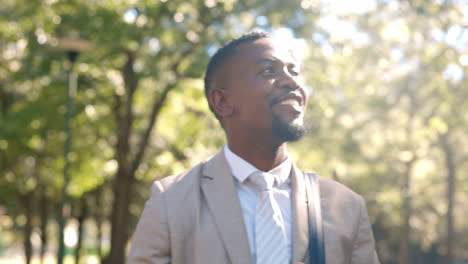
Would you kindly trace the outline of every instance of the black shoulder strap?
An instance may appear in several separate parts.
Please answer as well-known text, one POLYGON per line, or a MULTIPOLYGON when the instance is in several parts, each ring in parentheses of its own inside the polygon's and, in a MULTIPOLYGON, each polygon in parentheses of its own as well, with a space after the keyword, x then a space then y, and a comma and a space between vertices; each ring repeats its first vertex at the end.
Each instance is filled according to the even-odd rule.
POLYGON ((326 264, 325 255, 323 225, 322 220, 320 199, 319 186, 317 175, 312 173, 305 173, 305 178, 307 193, 309 221, 309 264, 326 264))

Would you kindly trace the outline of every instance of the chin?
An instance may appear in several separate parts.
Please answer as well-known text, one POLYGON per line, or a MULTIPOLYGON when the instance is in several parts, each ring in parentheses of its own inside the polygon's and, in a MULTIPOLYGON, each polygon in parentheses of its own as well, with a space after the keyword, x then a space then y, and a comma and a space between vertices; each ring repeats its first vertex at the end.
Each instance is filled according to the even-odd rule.
POLYGON ((272 126, 272 132, 275 137, 280 140, 286 142, 292 142, 297 141, 303 137, 305 130, 302 119, 296 119, 289 122, 275 115, 273 115, 272 126))

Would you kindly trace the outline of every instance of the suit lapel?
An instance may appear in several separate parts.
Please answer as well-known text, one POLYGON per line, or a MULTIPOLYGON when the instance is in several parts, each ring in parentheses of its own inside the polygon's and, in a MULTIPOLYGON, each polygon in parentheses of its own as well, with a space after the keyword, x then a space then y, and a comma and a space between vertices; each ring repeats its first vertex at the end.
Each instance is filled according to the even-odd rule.
POLYGON ((307 252, 309 236, 308 217, 307 201, 306 192, 303 173, 297 168, 296 168, 294 164, 291 173, 292 202, 292 240, 293 245, 292 250, 293 262, 303 262, 307 252))
POLYGON ((201 187, 206 199, 209 210, 212 214, 228 255, 232 264, 251 264, 251 257, 248 239, 238 196, 235 187, 234 179, 231 174, 224 156, 222 151, 203 166, 201 187))

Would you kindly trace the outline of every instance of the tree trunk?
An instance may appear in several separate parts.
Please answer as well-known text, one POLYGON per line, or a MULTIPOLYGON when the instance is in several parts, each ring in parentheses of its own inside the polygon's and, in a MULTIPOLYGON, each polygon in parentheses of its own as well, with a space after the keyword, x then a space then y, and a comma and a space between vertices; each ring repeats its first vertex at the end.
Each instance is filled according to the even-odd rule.
POLYGON ((95 215, 96 226, 97 228, 96 240, 97 253, 101 264, 102 261, 102 242, 103 234, 102 230, 103 216, 104 215, 103 210, 101 207, 101 198, 102 194, 101 194, 103 186, 100 186, 96 191, 94 199, 95 199, 95 208, 96 210, 95 215))
POLYGON ((33 214, 32 210, 33 206, 33 199, 34 197, 33 192, 28 192, 27 194, 22 197, 23 203, 23 204, 25 211, 26 222, 23 231, 23 242, 25 257, 25 263, 28 264, 31 262, 32 254, 32 245, 31 241, 33 214))
POLYGON ((413 162, 411 161, 405 164, 406 168, 405 167, 405 172, 403 176, 403 182, 401 192, 403 199, 403 203, 401 211, 401 219, 402 223, 401 228, 401 234, 399 254, 399 264, 410 264, 410 230, 411 208, 411 192, 410 194, 411 186, 411 174, 412 166, 413 162))
POLYGON ((87 216, 87 206, 86 201, 83 197, 81 200, 81 208, 80 213, 77 219, 78 219, 78 238, 77 245, 75 249, 75 264, 79 264, 83 239, 83 235, 85 230, 84 227, 84 222, 87 216))
MULTIPOLYGON (((150 138, 151 132, 155 124, 161 110, 170 92, 176 87, 176 83, 168 84, 162 92, 155 98, 150 115, 148 119, 148 124, 141 135, 139 143, 133 152, 129 144, 132 133, 133 113, 133 96, 138 87, 138 79, 133 69, 134 61, 134 55, 129 51, 127 51, 127 60, 121 71, 123 77, 126 94, 125 98, 115 94, 115 103, 114 108, 115 118, 118 125, 118 132, 116 148, 116 158, 118 165, 118 170, 115 177, 113 187, 113 192, 114 198, 111 217, 111 249, 108 257, 106 258, 105 263, 110 264, 125 264, 126 246, 130 233, 129 227, 130 217, 129 207, 132 195, 132 189, 135 182, 135 173, 145 153, 150 138), (135 154, 132 160, 131 153, 135 154)), ((178 78, 177 68, 182 59, 178 59, 171 67, 178 78)), ((182 58, 188 54, 191 50, 186 50, 181 57, 182 58)))
POLYGON ((131 192, 134 181, 133 175, 129 175, 124 172, 120 171, 114 183, 114 188, 115 198, 113 204, 113 210, 111 218, 112 227, 111 228, 111 250, 106 263, 111 264, 121 264, 125 263, 126 246, 129 236, 129 231, 128 224, 130 220, 129 206, 130 204, 131 192))
POLYGON ((130 219, 129 206, 133 182, 135 181, 133 173, 131 169, 131 159, 129 155, 131 151, 129 142, 132 130, 133 116, 133 95, 137 88, 137 81, 135 73, 133 69, 134 59, 133 54, 127 51, 127 60, 121 71, 124 80, 126 95, 123 101, 121 97, 116 95, 115 111, 116 119, 118 126, 118 134, 116 148, 116 159, 118 164, 118 168, 113 185, 113 191, 114 197, 111 218, 111 250, 105 262, 109 264, 121 264, 125 263, 125 250, 128 237, 128 224, 130 219))
POLYGON ((448 133, 440 136, 441 145, 444 152, 445 158, 445 164, 447 171, 447 215, 446 213, 447 219, 446 242, 447 250, 446 259, 445 263, 450 264, 454 263, 454 243, 455 239, 454 222, 453 212, 455 200, 454 196, 456 191, 455 189, 456 179, 456 165, 454 157, 454 153, 452 148, 449 142, 448 133))
POLYGON ((40 205, 40 234, 41 242, 40 255, 41 263, 43 264, 45 261, 44 256, 45 258, 45 253, 47 248, 48 242, 47 226, 48 224, 48 203, 46 197, 44 188, 42 188, 42 191, 40 205))
POLYGON ((98 219, 96 219, 97 231, 96 245, 97 247, 97 253, 100 263, 103 261, 102 248, 102 240, 103 236, 102 231, 102 221, 98 219))
POLYGON ((407 84, 408 86, 407 95, 409 100, 408 107, 408 120, 405 129, 406 138, 405 149, 410 152, 409 157, 400 157, 400 159, 404 164, 403 181, 401 185, 401 196, 403 200, 401 211, 401 236, 399 254, 399 264, 407 264, 411 263, 411 249, 410 251, 411 243, 411 229, 410 227, 412 211, 412 195, 411 190, 412 172, 413 166, 416 160, 413 144, 413 135, 414 127, 413 121, 417 111, 419 103, 415 92, 417 89, 417 78, 410 77, 407 84))

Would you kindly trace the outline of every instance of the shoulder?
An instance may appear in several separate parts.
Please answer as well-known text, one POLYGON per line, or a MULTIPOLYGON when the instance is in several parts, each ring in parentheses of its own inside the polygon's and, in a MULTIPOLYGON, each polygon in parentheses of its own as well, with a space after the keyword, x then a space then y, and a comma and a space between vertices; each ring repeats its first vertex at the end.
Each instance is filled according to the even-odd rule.
MULTIPOLYGON (((349 256, 348 263, 371 263, 375 264, 379 263, 375 251, 375 246, 371 227, 364 199, 358 194, 342 184, 330 179, 319 177, 320 192, 323 218, 326 223, 324 226, 325 230, 325 237, 330 241, 338 240, 344 243, 327 244, 335 250, 341 248, 342 252, 350 252, 344 256, 349 256)), ((327 254, 327 259, 333 259, 336 255, 327 254)))
POLYGON ((201 163, 196 166, 189 169, 180 174, 168 176, 164 178, 154 181, 153 186, 153 192, 166 193, 170 193, 176 191, 181 191, 188 188, 192 187, 197 182, 199 177, 201 173, 201 169, 204 163, 201 163))
POLYGON ((341 207, 351 206, 354 208, 358 207, 362 207, 364 204, 363 198, 358 194, 346 186, 342 184, 331 179, 325 178, 318 175, 319 182, 320 194, 321 198, 331 202, 336 206, 341 207))
POLYGON ((351 241, 355 239, 362 223, 369 224, 365 202, 361 196, 344 185, 333 180, 321 177, 319 177, 320 194, 323 216, 327 220, 335 226, 348 227, 340 229, 351 241))
POLYGON ((320 190, 326 192, 334 192, 343 193, 343 195, 355 196, 359 196, 359 195, 348 187, 343 184, 338 182, 331 179, 320 176, 318 176, 320 190))
POLYGON ((170 193, 175 192, 179 194, 181 191, 194 190, 199 190, 200 180, 203 176, 214 177, 212 176, 217 175, 221 172, 226 171, 227 167, 227 164, 222 150, 215 155, 198 164, 198 165, 192 168, 187 170, 181 174, 169 176, 155 181, 153 185, 153 192, 155 189, 159 192, 164 193, 170 193))

